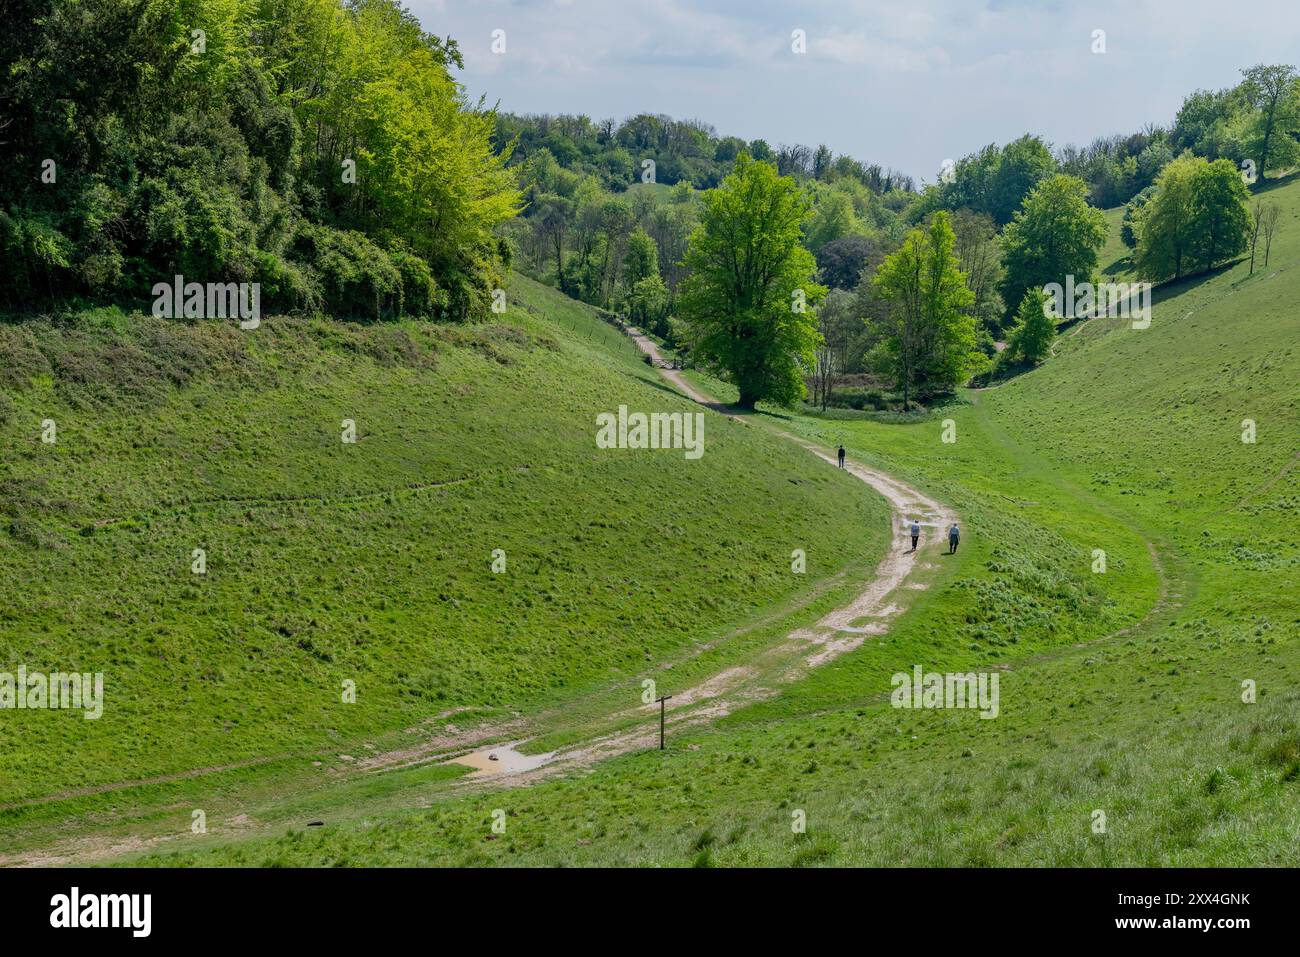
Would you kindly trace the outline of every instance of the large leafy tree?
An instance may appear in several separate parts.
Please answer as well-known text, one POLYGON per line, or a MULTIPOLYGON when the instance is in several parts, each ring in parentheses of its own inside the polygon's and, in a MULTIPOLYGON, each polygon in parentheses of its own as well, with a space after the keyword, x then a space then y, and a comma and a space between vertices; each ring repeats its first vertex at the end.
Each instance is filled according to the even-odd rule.
POLYGON ((1193 183, 1198 165, 1205 162, 1187 153, 1167 165, 1156 181, 1153 194, 1135 216, 1137 243, 1134 260, 1140 274, 1147 282, 1180 277, 1192 264, 1191 234, 1194 216, 1193 183))
POLYGON ((624 279, 630 287, 647 278, 659 276, 658 251, 654 242, 644 229, 637 227, 629 236, 624 261, 624 279))
POLYGON ((1249 193, 1237 168, 1228 160, 1223 159, 1210 163, 1204 163, 1197 168, 1192 181, 1193 223, 1191 243, 1193 253, 1202 267, 1207 269, 1226 259, 1241 253, 1246 249, 1250 228, 1250 218, 1247 207, 1249 193))
POLYGON ((1001 251, 994 221, 987 215, 962 209, 952 213, 952 224, 956 240, 956 251, 960 266, 975 297, 971 309, 979 324, 992 331, 1000 330, 1005 310, 998 291, 1001 274, 1001 251))
POLYGON ((1219 262, 1245 251, 1251 226, 1246 205, 1249 194, 1235 165, 1226 159, 1209 163, 1205 159, 1185 154, 1168 165, 1158 179, 1152 197, 1137 214, 1137 245, 1135 259, 1140 272, 1149 282, 1177 278, 1191 272, 1210 268, 1219 262))
POLYGON ((908 410, 913 395, 934 395, 954 388, 983 367, 987 359, 977 350, 976 321, 969 311, 975 299, 955 254, 956 240, 946 211, 935 213, 929 226, 911 231, 900 246, 879 268, 872 283, 873 293, 889 305, 883 316, 870 320, 876 344, 874 363, 892 376, 908 410))
POLYGON ((700 223, 692 235, 685 262, 689 272, 681 287, 680 314, 690 328, 696 356, 721 370, 739 389, 739 405, 752 409, 759 400, 788 405, 804 396, 803 370, 812 367, 818 339, 813 308, 826 291, 814 282, 815 260, 801 243, 801 228, 810 211, 809 199, 792 178, 780 176, 774 167, 741 154, 732 173, 718 187, 704 195, 700 223))
POLYGON ((1076 282, 1089 281, 1097 266, 1099 252, 1106 239, 1106 226, 1103 213, 1087 204, 1087 185, 1076 177, 1058 174, 1045 180, 1026 197, 1023 206, 1003 232, 1003 256, 1004 276, 1001 290, 1005 304, 1020 304, 1027 289, 1042 287, 1050 283, 1064 283, 1067 276, 1074 276, 1076 282))
POLYGON ((1276 166, 1279 153, 1287 159, 1294 159, 1296 155, 1296 143, 1288 136, 1277 136, 1279 132, 1288 133, 1300 126, 1300 83, 1294 65, 1257 65, 1242 71, 1244 79, 1242 87, 1245 98, 1257 112, 1255 145, 1258 157, 1260 180, 1271 166, 1276 166))
POLYGON ((831 288, 849 290, 854 289, 860 280, 863 269, 874 259, 878 261, 881 257, 879 251, 880 242, 863 234, 851 234, 825 244, 816 254, 820 279, 831 288))
POLYGON ((659 271, 657 248, 652 238, 639 226, 629 236, 624 260, 623 275, 626 291, 623 297, 623 309, 631 320, 657 334, 664 335, 669 331, 667 324, 667 312, 669 304, 669 293, 659 271))
POLYGON ((1055 320, 1050 317, 1047 298, 1042 289, 1028 289, 1017 311, 1005 354, 1010 359, 1019 358, 1031 365, 1037 365, 1049 355, 1056 332, 1055 320))
POLYGON ((999 225, 1004 225, 1010 221, 1025 199, 1039 183, 1056 172, 1056 163, 1050 150, 1040 138, 1027 134, 1007 145, 1003 150, 992 179, 988 212, 999 225))

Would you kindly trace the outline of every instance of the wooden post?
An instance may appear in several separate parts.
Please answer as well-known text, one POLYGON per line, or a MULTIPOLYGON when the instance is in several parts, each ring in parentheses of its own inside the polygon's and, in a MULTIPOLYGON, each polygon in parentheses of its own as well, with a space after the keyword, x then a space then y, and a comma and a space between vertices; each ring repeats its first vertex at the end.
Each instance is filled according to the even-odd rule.
POLYGON ((674 696, 663 696, 657 699, 661 706, 660 739, 660 750, 665 750, 665 712, 666 706, 664 702, 674 696))

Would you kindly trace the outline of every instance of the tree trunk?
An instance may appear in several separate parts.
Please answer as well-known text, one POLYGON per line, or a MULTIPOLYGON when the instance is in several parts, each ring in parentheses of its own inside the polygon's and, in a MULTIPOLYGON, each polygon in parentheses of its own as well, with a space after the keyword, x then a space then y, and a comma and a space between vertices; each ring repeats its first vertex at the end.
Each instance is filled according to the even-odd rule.
POLYGON ((1267 167, 1269 149, 1271 144, 1277 102, 1275 99, 1268 116, 1261 150, 1260 167, 1258 179, 1262 189, 1267 167))

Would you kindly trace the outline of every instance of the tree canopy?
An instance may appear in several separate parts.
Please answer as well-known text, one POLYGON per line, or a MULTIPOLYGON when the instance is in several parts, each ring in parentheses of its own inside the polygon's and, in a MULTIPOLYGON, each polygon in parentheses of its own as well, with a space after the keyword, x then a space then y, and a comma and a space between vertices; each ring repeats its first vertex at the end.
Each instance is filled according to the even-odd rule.
POLYGON ((1067 276, 1073 276, 1078 283, 1090 281, 1097 267, 1099 252, 1105 241, 1107 230, 1103 213, 1087 204, 1087 184, 1073 176, 1057 174, 1042 182, 1026 198, 1022 208, 1004 231, 1002 239, 1005 272, 1001 289, 1004 302, 1020 304, 1027 290, 1053 283, 1064 283, 1067 276))
POLYGON ((1246 249, 1251 229, 1250 217, 1246 205, 1249 193, 1236 166, 1226 158, 1210 162, 1186 153, 1168 165, 1158 179, 1150 199, 1136 211, 1134 219, 1137 240, 1134 259, 1146 281, 1160 281, 1211 268, 1226 258, 1240 254, 1246 249))
POLYGON ((1028 289, 1018 308, 1008 341, 1008 347, 1004 354, 1009 359, 1020 359, 1031 366, 1041 362, 1049 355, 1056 332, 1055 320, 1049 314, 1046 296, 1042 289, 1028 289))
POLYGON ((3 294, 18 303, 69 292, 135 301, 176 271, 197 282, 260 282, 264 304, 276 308, 317 308, 372 318, 411 312, 458 320, 485 312, 504 270, 495 228, 518 212, 520 199, 507 152, 493 149, 495 113, 469 101, 450 72, 461 63, 456 44, 428 33, 393 0, 22 0, 0 43, 0 133, 13 157, 0 168, 7 208, 0 212, 0 245, 8 272, 3 294))
POLYGON ((697 357, 716 367, 739 388, 739 405, 751 409, 760 399, 787 406, 805 395, 803 371, 812 368, 818 336, 813 309, 826 290, 814 281, 816 265, 812 255, 801 243, 801 229, 810 211, 810 200, 791 177, 780 176, 774 167, 741 154, 733 171, 718 188, 704 194, 699 225, 691 236, 686 261, 688 272, 681 291, 681 315, 691 329, 697 357))
POLYGON ((889 305, 885 314, 873 323, 878 341, 874 358, 877 366, 891 375, 907 409, 913 396, 937 394, 951 390, 983 367, 987 360, 976 348, 976 322, 968 310, 976 299, 959 267, 955 251, 956 240, 947 212, 940 211, 934 215, 928 227, 915 229, 907 235, 899 249, 886 258, 873 279, 873 291, 889 305))

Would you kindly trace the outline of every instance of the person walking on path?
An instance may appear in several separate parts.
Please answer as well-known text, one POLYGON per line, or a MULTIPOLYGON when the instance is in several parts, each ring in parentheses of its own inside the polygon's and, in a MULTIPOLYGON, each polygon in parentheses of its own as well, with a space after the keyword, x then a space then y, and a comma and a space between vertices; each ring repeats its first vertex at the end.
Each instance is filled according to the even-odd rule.
POLYGON ((949 554, 955 554, 959 543, 959 529, 957 523, 954 522, 951 526, 948 533, 949 545, 949 554))
POLYGON ((845 464, 845 457, 846 453, 844 448, 841 444, 838 449, 838 464, 839 468, 844 468, 845 464))
POLYGON ((912 547, 911 549, 914 553, 917 549, 920 533, 920 525, 918 521, 914 519, 911 524, 910 529, 912 547))

